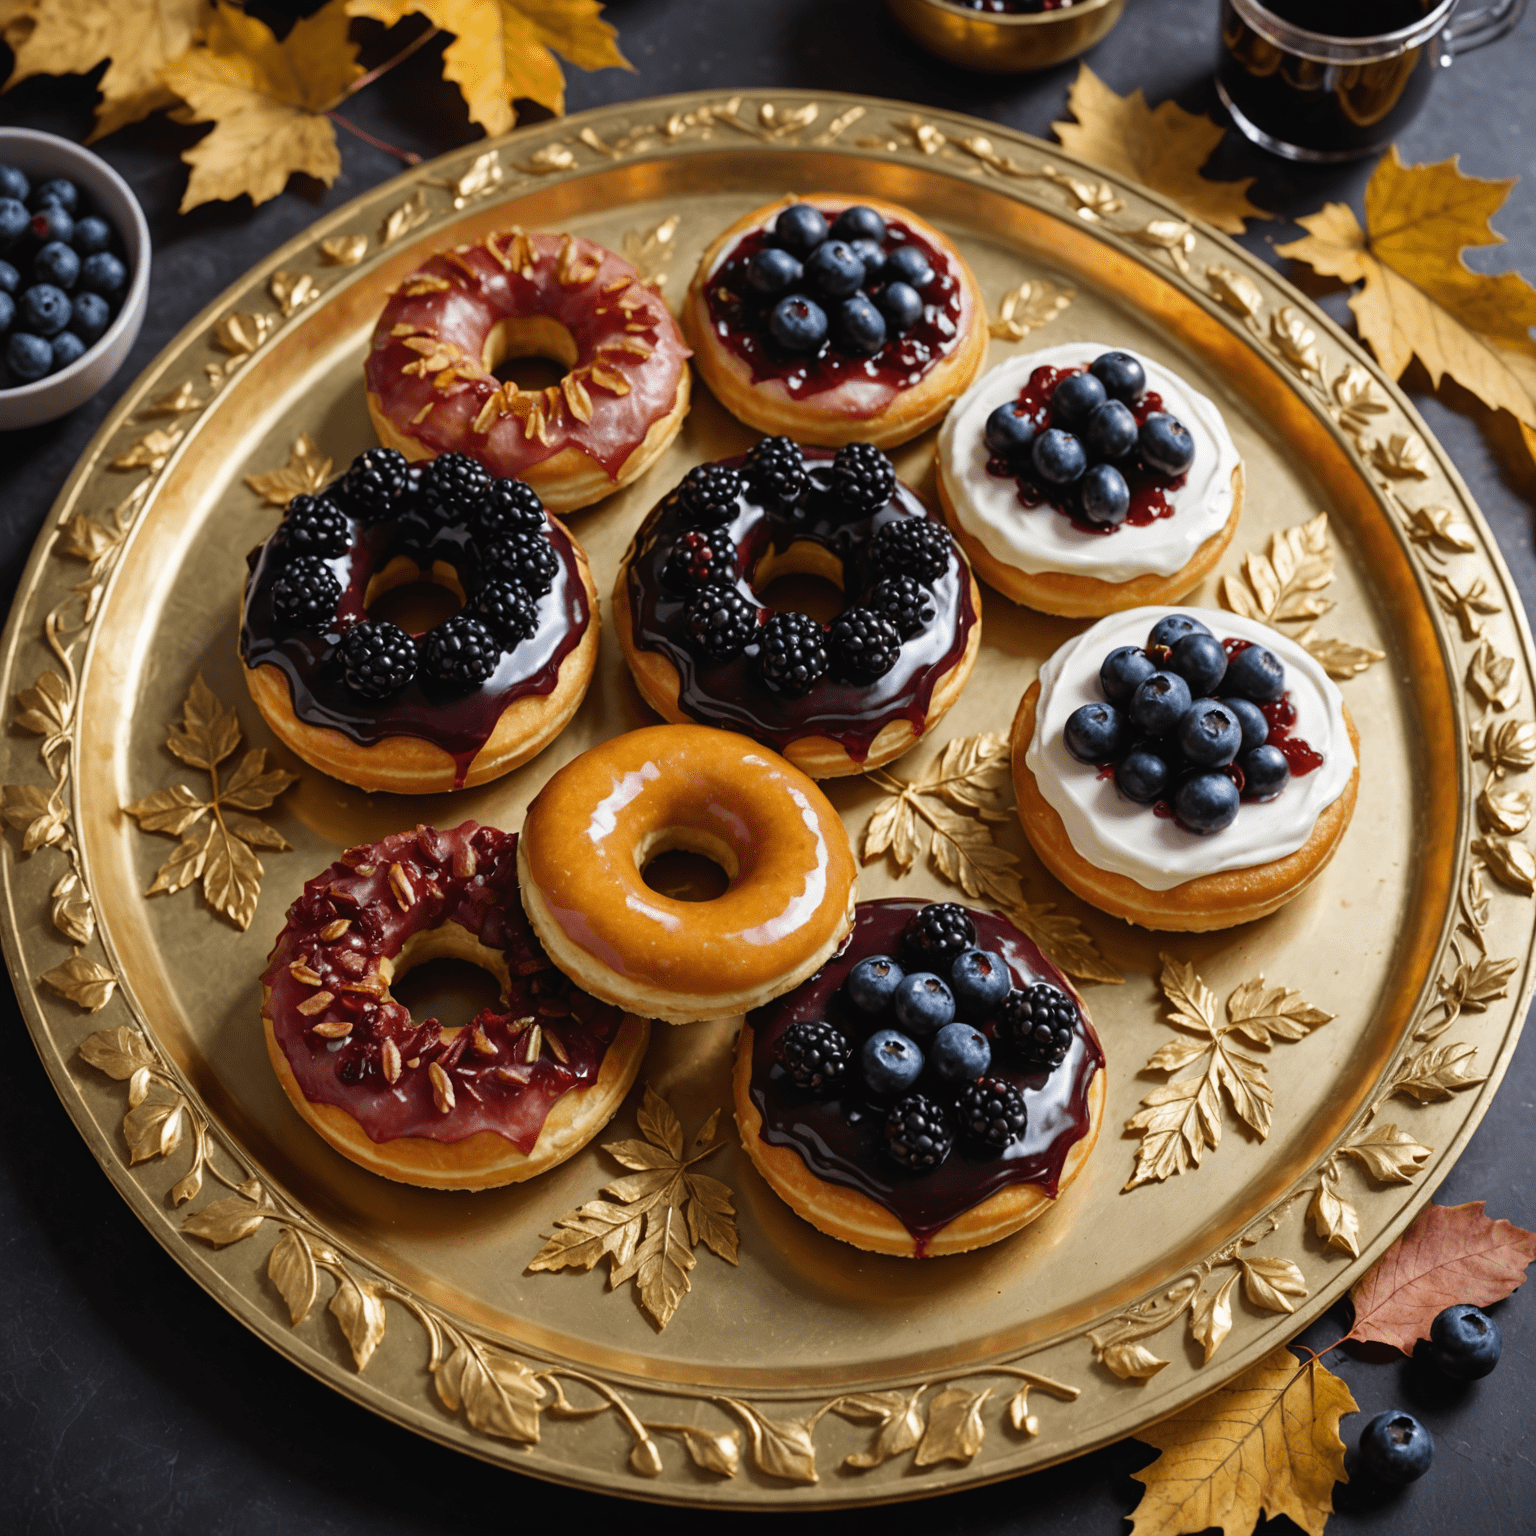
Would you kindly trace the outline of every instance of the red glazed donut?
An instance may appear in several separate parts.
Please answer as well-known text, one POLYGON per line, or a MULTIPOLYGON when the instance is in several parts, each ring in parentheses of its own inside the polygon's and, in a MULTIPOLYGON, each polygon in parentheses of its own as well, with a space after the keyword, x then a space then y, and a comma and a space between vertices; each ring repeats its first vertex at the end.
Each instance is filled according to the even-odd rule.
POLYGON ((378 320, 364 370, 370 414, 381 441, 416 461, 454 450, 472 455, 496 476, 522 479, 534 486, 549 509, 559 515, 591 504, 638 477, 675 437, 690 402, 689 350, 664 302, 621 257, 594 242, 567 234, 529 234, 515 228, 433 255, 394 292, 378 320), (491 370, 508 357, 546 356, 569 369, 559 385, 531 391, 497 379, 491 370))
POLYGON ((311 881, 291 907, 263 975, 263 1016, 268 1053, 283 1088, 303 1118, 335 1149, 367 1169, 403 1183, 473 1190, 524 1180, 572 1156, 609 1121, 634 1079, 649 1036, 648 1022, 589 997, 552 966, 528 926, 519 900, 515 836, 468 821, 448 832, 424 827, 351 850, 311 881), (501 983, 502 1007, 484 1011, 462 1029, 444 1028, 434 1018, 418 1024, 389 991, 392 981, 416 963, 442 957, 465 959, 491 972, 501 983))

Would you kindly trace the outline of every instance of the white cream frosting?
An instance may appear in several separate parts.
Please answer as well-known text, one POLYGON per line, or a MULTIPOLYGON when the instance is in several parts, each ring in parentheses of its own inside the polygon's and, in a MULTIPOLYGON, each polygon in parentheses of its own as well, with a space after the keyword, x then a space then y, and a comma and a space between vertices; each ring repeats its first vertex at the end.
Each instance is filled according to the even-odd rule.
POLYGON ((1042 667, 1034 736, 1025 759, 1043 797, 1061 817, 1074 850, 1095 867, 1126 876, 1148 890, 1165 891, 1196 877, 1268 863, 1293 853, 1308 840, 1318 816, 1344 792, 1356 763, 1344 718, 1342 695, 1317 661, 1293 641, 1262 624, 1223 611, 1162 606, 1138 608, 1111 615, 1059 648, 1042 667), (1297 715, 1291 734, 1308 742, 1325 760, 1318 769, 1290 780, 1282 794, 1268 803, 1244 801, 1233 825, 1216 834, 1198 835, 1120 794, 1113 781, 1069 754, 1062 736, 1068 718, 1080 705, 1104 701, 1097 677, 1104 658, 1119 646, 1144 646, 1152 626, 1172 611, 1196 617, 1220 638, 1241 638, 1268 647, 1285 665, 1287 690, 1297 715))
POLYGON ((1104 343, 1072 342, 1013 359, 983 375, 955 404, 940 430, 939 449, 945 483, 962 529, 1003 565, 1034 574, 1054 572, 1122 583, 1144 575, 1171 576, 1188 563, 1202 544, 1224 526, 1233 511, 1233 474, 1240 458, 1215 404, 1157 363, 1140 354, 1104 343), (1124 524, 1110 535, 1085 533, 1049 504, 1028 510, 1019 503, 1015 481, 987 474, 988 451, 981 436, 988 416, 998 406, 1017 397, 1036 367, 1082 367, 1109 350, 1128 351, 1146 370, 1147 386, 1188 429, 1195 442, 1195 458, 1183 485, 1168 494, 1173 514, 1140 527, 1124 524))

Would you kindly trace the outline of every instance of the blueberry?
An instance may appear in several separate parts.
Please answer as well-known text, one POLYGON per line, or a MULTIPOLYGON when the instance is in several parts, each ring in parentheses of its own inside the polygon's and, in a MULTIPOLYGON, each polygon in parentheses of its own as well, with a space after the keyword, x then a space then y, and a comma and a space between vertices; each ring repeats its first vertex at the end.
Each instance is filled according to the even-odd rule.
POLYGON ((986 1036, 968 1024, 955 1022, 941 1028, 932 1041, 929 1051, 929 1059, 938 1077, 947 1084, 958 1086, 970 1083, 985 1075, 991 1063, 991 1048, 986 1036))
POLYGON ((1109 463, 1098 463, 1090 466, 1083 475, 1079 487, 1079 499, 1082 512, 1089 521, 1102 526, 1117 526, 1125 520, 1130 511, 1130 489, 1121 471, 1109 463))
POLYGON ((29 382, 43 377, 52 366, 52 350, 49 342, 41 337, 23 332, 12 333, 7 345, 6 360, 12 373, 24 382, 29 382))
POLYGON ((1359 1444, 1360 1464, 1378 1482, 1390 1485, 1404 1485, 1415 1480, 1428 1470, 1434 1454, 1434 1443, 1430 1432, 1413 1416, 1401 1410, 1390 1410, 1374 1417, 1362 1431, 1359 1444))
POLYGON ((910 245, 901 245, 887 255, 882 275, 887 282, 901 281, 920 292, 933 280, 934 274, 926 257, 917 247, 910 245))
POLYGON ((106 221, 96 216, 89 216, 76 221, 71 244, 82 257, 106 250, 111 242, 112 232, 106 221))
POLYGON ((1097 765, 1118 760, 1129 744, 1131 733, 1126 717, 1110 703, 1090 703, 1080 707, 1071 714, 1063 730, 1063 738, 1069 752, 1081 762, 1097 765))
POLYGON ((1238 721, 1222 702, 1211 699, 1200 699, 1193 703, 1179 723, 1178 742, 1185 756, 1191 763, 1205 767, 1222 767, 1234 760, 1241 746, 1242 732, 1238 721))
POLYGON ((1137 743, 1116 766, 1115 781, 1120 791, 1130 799, 1140 804, 1151 804, 1165 797, 1171 776, 1167 761, 1146 743, 1137 743))
POLYGON ((123 263, 111 252, 101 252, 88 256, 82 263, 80 281, 81 287, 109 296, 118 292, 125 285, 127 273, 123 263))
POLYGON ((1051 398, 1053 417, 1068 426, 1085 423, 1107 398, 1103 384, 1092 373, 1080 372, 1064 377, 1056 387, 1051 398))
POLYGON ((1090 365, 1090 372, 1099 379, 1109 397, 1129 405, 1137 401, 1145 389, 1146 377, 1141 363, 1134 357, 1122 351, 1113 351, 1099 355, 1090 365))
POLYGON ((888 233, 882 216, 872 208, 862 205, 854 205, 843 210, 832 223, 830 233, 833 239, 844 241, 866 240, 882 246, 888 233))
POLYGON ((33 276, 38 282, 51 284, 66 291, 73 287, 78 278, 81 264, 79 256, 71 246, 58 241, 51 241, 40 249, 33 261, 33 276))
POLYGON ((1178 821, 1189 830, 1203 834, 1215 833, 1231 825, 1237 816, 1240 805, 1240 795, 1232 779, 1218 770, 1194 774, 1179 785, 1173 796, 1173 808, 1178 821))
POLYGON ((1268 738, 1269 724, 1262 711, 1253 703, 1245 699, 1229 698, 1224 700, 1227 707, 1238 719, 1242 732, 1242 750, 1246 752, 1265 744, 1268 738))
POLYGON ((80 293, 73 301, 73 312, 70 322, 70 329, 89 345, 103 334, 110 322, 111 316, 110 306, 106 300, 96 293, 80 293))
POLYGON ((808 204, 795 203, 779 214, 773 226, 773 232, 778 244, 795 256, 803 260, 828 237, 828 222, 820 212, 808 204))
POLYGON ((52 339, 51 348, 51 371, 56 372, 70 365, 83 355, 86 349, 85 344, 76 333, 64 331, 52 339))
POLYGON ((39 242, 60 241, 67 243, 72 239, 74 221, 69 212, 58 204, 48 203, 39 208, 28 221, 31 232, 39 242))
POLYGON ((885 266, 886 254, 882 245, 868 238, 859 238, 847 242, 864 265, 866 286, 879 280, 885 266))
POLYGON ((1170 648, 1180 638, 1189 633, 1210 633, 1209 629, 1201 622, 1186 615, 1176 613, 1167 615, 1154 626, 1149 635, 1147 644, 1149 648, 1158 646, 1170 648))
POLYGON ((897 1031, 888 1029, 874 1033, 864 1044, 861 1055, 862 1072, 865 1084, 871 1092, 880 1095, 895 1095, 903 1093, 915 1083, 923 1070, 924 1062, 923 1053, 913 1040, 897 1031))
POLYGON ((1192 702, 1192 696, 1186 680, 1174 672, 1156 671, 1138 686, 1132 696, 1128 712, 1137 729, 1149 736, 1158 737, 1172 734, 1192 702))
POLYGON ((13 295, 17 292, 20 285, 20 274, 10 262, 0 261, 0 290, 13 295))
POLYGON ((22 203, 12 198, 0 198, 0 247, 11 247, 27 232, 30 221, 30 216, 22 203))
POLYGON ((1239 652, 1229 661, 1223 684, 1224 692, 1260 703, 1271 702, 1285 691, 1285 673, 1283 665, 1273 652, 1259 645, 1250 645, 1239 652))
POLYGON ((1080 441, 1070 433, 1056 428, 1051 428, 1035 437, 1032 447, 1032 463, 1037 474, 1051 484, 1066 485, 1077 481, 1087 468, 1087 458, 1080 441))
POLYGON ((896 988, 893 999, 893 1011, 897 1023, 914 1037, 922 1038, 931 1035, 953 1021, 955 1016, 955 1002, 950 987, 942 978, 931 973, 918 972, 906 975, 896 988))
POLYGON ((1155 665, 1140 648, 1125 646, 1116 649, 1107 656, 1101 666, 1099 676, 1100 686, 1105 696, 1110 702, 1123 708, 1128 706, 1136 688, 1156 671, 1155 665))
POLYGON ((1227 655, 1220 642, 1211 634, 1194 631, 1175 641, 1170 651, 1168 667, 1183 676, 1190 685, 1192 693, 1196 698, 1213 694, 1222 681, 1227 669, 1227 655))
POLYGON ((20 318, 27 330, 45 337, 51 337, 66 327, 71 317, 72 307, 69 298, 61 289, 50 284, 39 283, 22 291, 18 306, 20 318))
POLYGON ((74 183, 64 178, 53 178, 43 183, 34 190, 28 204, 37 212, 51 204, 59 206, 72 215, 76 212, 79 200, 78 191, 74 183))
POLYGON ((819 297, 838 299, 849 297, 861 288, 865 280, 864 265, 850 245, 838 239, 828 239, 816 247, 805 260, 804 269, 806 280, 819 297))
POLYGON ((787 251, 777 247, 766 247, 755 254, 748 263, 745 276, 748 286, 761 296, 772 297, 786 293, 800 283, 803 271, 802 264, 787 251))
POLYGON ((796 294, 781 299, 772 311, 769 320, 769 329, 775 340, 788 352, 805 354, 817 352, 826 340, 828 329, 827 315, 820 306, 802 295, 796 294))
POLYGON ((977 948, 965 950, 955 961, 951 969, 951 987, 958 1007, 971 1016, 984 1020, 990 1017, 997 1006, 1008 993, 1012 984, 1010 971, 1002 956, 977 948))
POLYGON ((8 330, 15 316, 15 302, 9 292, 0 291, 0 333, 8 330))
POLYGON ((24 203, 30 194, 30 182, 23 172, 13 166, 0 164, 0 197, 24 203))
POLYGON ((1502 1340, 1498 1324, 1478 1307, 1468 1304, 1458 1304, 1441 1311, 1433 1321, 1425 1355, 1440 1373, 1454 1380, 1467 1381, 1483 1378, 1494 1369, 1500 1357, 1502 1340))
POLYGON ((983 441, 990 454, 1010 462, 1022 463, 1033 441, 1036 431, 1035 421, 1017 401, 1009 400, 997 407, 988 415, 983 431, 983 441))
POLYGON ((883 287, 876 301, 887 322, 890 331, 898 335, 904 334, 922 319, 924 310, 923 301, 915 289, 903 282, 890 282, 883 287))
POLYGON ((904 977, 904 971, 893 958, 882 955, 873 955, 859 961, 849 973, 845 985, 849 999, 860 1011, 872 1017, 880 1017, 889 1009, 897 987, 904 977))
POLYGON ((1190 468, 1195 456, 1194 440, 1185 426, 1168 412, 1158 412, 1149 416, 1138 432, 1138 446, 1143 460, 1151 468, 1169 477, 1181 476, 1190 468))
POLYGON ((1290 775, 1289 763, 1279 748, 1268 744, 1255 747, 1243 754, 1239 764, 1245 780, 1245 793, 1251 798, 1262 801, 1275 798, 1286 788, 1290 775))
POLYGON ((886 344, 887 328, 885 319, 873 303, 861 292, 841 301, 833 315, 833 335, 835 344, 843 353, 855 356, 872 356, 886 344))
POLYGON ((1087 450, 1099 459, 1120 459, 1132 451, 1138 440, 1138 428, 1133 414, 1125 404, 1110 398, 1091 412, 1083 426, 1083 438, 1087 450))

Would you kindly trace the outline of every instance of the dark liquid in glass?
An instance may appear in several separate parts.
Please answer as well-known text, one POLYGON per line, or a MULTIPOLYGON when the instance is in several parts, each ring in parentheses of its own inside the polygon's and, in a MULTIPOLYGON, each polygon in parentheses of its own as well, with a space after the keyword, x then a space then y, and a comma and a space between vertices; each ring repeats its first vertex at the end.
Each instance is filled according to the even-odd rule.
MULTIPOLYGON (((1216 72, 1230 105, 1264 134, 1281 143, 1329 157, 1363 153, 1389 143, 1418 110, 1434 76, 1438 44, 1434 38, 1389 58, 1351 64, 1324 62, 1286 50, 1251 29, 1229 0, 1223 0, 1222 43, 1216 72)), ((1265 0, 1264 8, 1277 19, 1328 37, 1345 39, 1381 36, 1414 25, 1437 8, 1439 0, 1265 0)))

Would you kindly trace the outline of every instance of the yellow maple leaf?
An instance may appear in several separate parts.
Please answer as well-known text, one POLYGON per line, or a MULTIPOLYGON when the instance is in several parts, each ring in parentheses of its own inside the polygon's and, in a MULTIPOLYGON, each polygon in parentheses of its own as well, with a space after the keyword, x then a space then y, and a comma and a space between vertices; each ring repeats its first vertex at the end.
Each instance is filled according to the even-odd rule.
POLYGON ((1163 1452, 1150 1466, 1131 1475, 1147 1487, 1133 1516, 1133 1536, 1173 1536, 1218 1527, 1229 1536, 1249 1536, 1262 1516, 1287 1515, 1312 1536, 1321 1536, 1332 1507, 1332 1486, 1345 1479, 1344 1446, 1337 1429, 1343 1415, 1358 1410, 1346 1384, 1313 1358, 1304 1365, 1283 1346, 1216 1392, 1156 1425, 1136 1432, 1136 1438, 1163 1452))
POLYGON ((393 25, 409 14, 420 14, 456 38, 444 52, 444 77, 458 86, 472 120, 482 125, 490 137, 509 131, 517 119, 512 103, 519 97, 534 100, 559 115, 564 109, 564 79, 555 53, 586 71, 609 67, 633 68, 616 47, 616 29, 600 19, 601 0, 347 0, 347 14, 393 25))
POLYGON ((163 82, 188 105, 188 121, 215 123, 214 130, 181 155, 192 168, 180 212, 206 202, 248 194, 255 204, 279 195, 293 172, 306 172, 329 186, 341 169, 332 125, 326 116, 361 72, 348 32, 349 20, 342 0, 331 0, 321 10, 297 23, 280 43, 262 22, 226 5, 215 5, 203 43, 163 68, 163 82))
POLYGON ((35 75, 85 74, 110 59, 99 85, 101 95, 92 142, 176 101, 160 78, 161 68, 190 49, 209 13, 208 0, 12 0, 0 7, 0 26, 15 55, 15 68, 6 88, 35 75))
POLYGON ((1493 409, 1509 410, 1527 429, 1536 425, 1536 346, 1529 333, 1536 320, 1536 289, 1516 272, 1488 276, 1468 269, 1460 254, 1465 247, 1503 243, 1489 224, 1518 178, 1488 181, 1463 175, 1455 158, 1434 164, 1404 166, 1395 146, 1376 168, 1364 196, 1365 227, 1346 204, 1327 204, 1319 213, 1297 220, 1308 232, 1305 238, 1276 247, 1277 253, 1303 261, 1319 272, 1364 285, 1348 299, 1362 334, 1391 375, 1399 377, 1417 354, 1436 385, 1448 374, 1493 409))
POLYGON ((1052 125, 1058 139, 1070 153, 1127 176, 1178 201, 1186 212, 1229 234, 1242 234, 1246 219, 1266 219, 1272 216, 1252 203, 1246 194, 1255 177, 1228 182, 1211 181, 1198 174, 1226 131, 1206 117, 1187 112, 1170 99, 1149 110, 1140 87, 1125 98, 1118 96, 1087 66, 1083 64, 1068 95, 1067 106, 1079 121, 1056 121, 1052 125))

